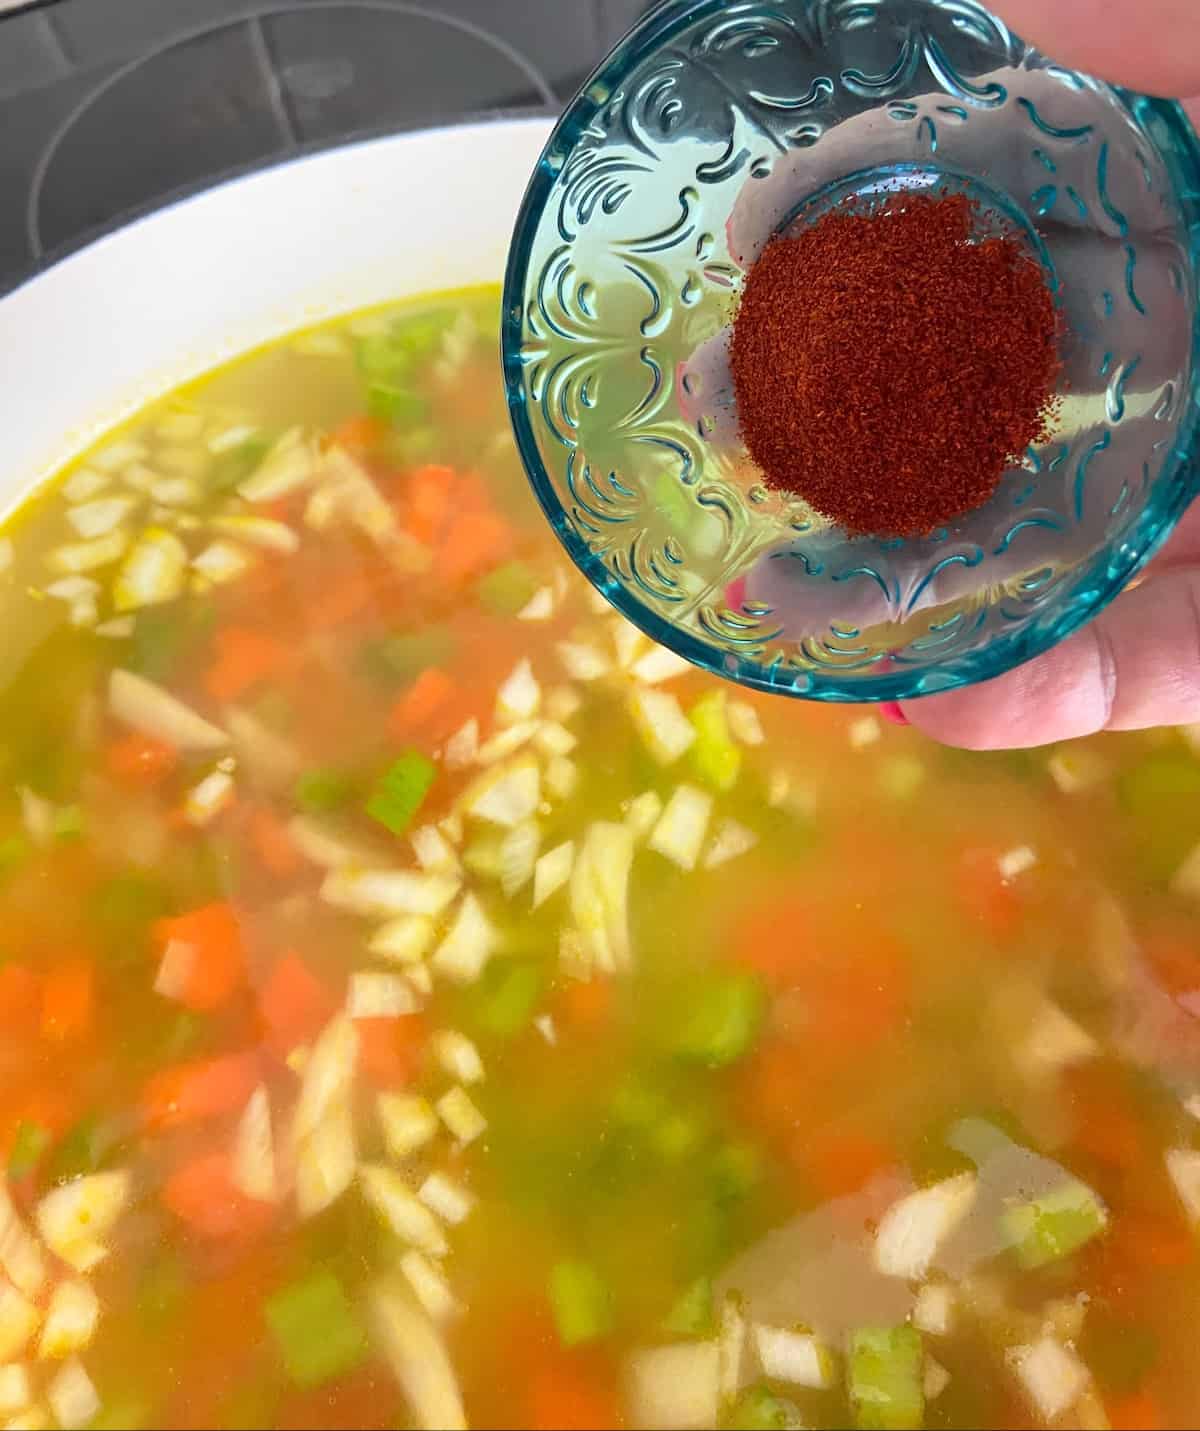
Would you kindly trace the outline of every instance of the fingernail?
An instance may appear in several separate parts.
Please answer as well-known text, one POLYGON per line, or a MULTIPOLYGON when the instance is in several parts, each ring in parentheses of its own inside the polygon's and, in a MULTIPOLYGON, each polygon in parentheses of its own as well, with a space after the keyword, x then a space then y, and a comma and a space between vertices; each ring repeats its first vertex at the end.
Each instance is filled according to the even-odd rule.
POLYGON ((889 701, 881 703, 879 708, 881 716, 890 723, 899 726, 910 726, 910 721, 903 711, 898 701, 889 701))

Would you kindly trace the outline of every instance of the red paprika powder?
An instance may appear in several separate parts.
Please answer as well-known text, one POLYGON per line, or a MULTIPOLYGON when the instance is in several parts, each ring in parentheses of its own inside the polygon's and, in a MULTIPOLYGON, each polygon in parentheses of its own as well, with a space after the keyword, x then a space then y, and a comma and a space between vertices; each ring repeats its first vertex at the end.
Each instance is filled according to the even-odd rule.
POLYGON ((895 196, 873 210, 848 204, 832 209, 797 236, 772 239, 749 272, 729 344, 742 438, 769 485, 796 493, 820 513, 855 534, 922 536, 987 501, 1006 470, 1030 446, 1049 441, 1056 416, 1060 321, 1043 273, 1013 235, 974 238, 979 206, 962 194, 895 196))

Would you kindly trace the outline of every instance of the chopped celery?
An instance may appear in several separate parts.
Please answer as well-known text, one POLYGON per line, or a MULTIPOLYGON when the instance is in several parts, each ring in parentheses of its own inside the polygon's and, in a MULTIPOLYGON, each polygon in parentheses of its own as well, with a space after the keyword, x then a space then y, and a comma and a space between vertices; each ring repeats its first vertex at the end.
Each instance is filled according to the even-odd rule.
POLYGON ((274 439, 257 433, 218 455, 212 465, 205 484, 215 493, 231 492, 249 478, 274 444, 274 439))
POLYGON ((923 1372, 923 1351, 920 1335, 914 1328, 905 1325, 885 1328, 866 1328, 856 1331, 851 1338, 848 1367, 849 1393, 857 1427, 864 1431, 909 1431, 922 1426, 924 1413, 923 1372))
POLYGON ((557 1332, 564 1346, 575 1346, 604 1336, 611 1328, 613 1319, 610 1292, 602 1277, 591 1263, 577 1259, 564 1259, 555 1264, 551 1274, 549 1294, 557 1332))
POLYGON ((313 769, 302 773, 295 782, 294 797, 299 806, 313 812, 329 812, 344 805, 353 798, 356 792, 355 782, 346 773, 333 768, 326 767, 313 769))
POLYGON ((395 633, 366 644, 359 653, 359 662, 365 674, 380 685, 391 686, 414 679, 427 667, 444 665, 453 657, 455 645, 453 636, 446 628, 434 626, 417 632, 395 633))
POLYGON ((804 1424, 795 1405, 774 1395, 766 1386, 760 1384, 746 1388, 738 1396, 721 1424, 728 1431, 788 1431, 792 1428, 801 1428, 804 1424))
POLYGON ((49 1130, 37 1122, 23 1119, 18 1126, 9 1156, 8 1175, 15 1180, 25 1177, 33 1171, 52 1139, 49 1130))
POLYGON ((480 581, 477 589, 480 600, 487 608, 500 615, 514 615, 524 607, 537 590, 540 584, 536 576, 524 562, 511 561, 494 569, 480 581))
POLYGON ((355 362, 362 376, 371 381, 394 382, 408 375, 412 365, 412 355, 394 342, 390 334, 385 332, 364 337, 355 344, 355 362))
POLYGON ((704 1337, 712 1334, 715 1324, 713 1305, 713 1284, 710 1276, 702 1275, 697 1278, 681 1293, 664 1320, 663 1326, 665 1331, 676 1335, 704 1337))
POLYGON ((709 1180, 713 1195, 719 1202, 737 1202, 749 1195, 763 1180, 763 1162, 759 1151, 749 1143, 736 1142, 726 1144, 717 1151, 709 1176, 709 1180))
POLYGON ((475 993, 477 1020, 481 1027, 497 1037, 506 1038, 514 1036, 529 1024, 542 993, 544 981, 541 969, 530 963, 504 963, 494 960, 485 971, 475 993))
POLYGON ((68 1131, 51 1156, 48 1172, 50 1181, 59 1182, 100 1170, 119 1142, 118 1134, 112 1124, 104 1122, 94 1114, 87 1114, 68 1131))
POLYGON ((436 776, 436 765, 418 751, 410 750, 397 759, 382 776, 365 807, 366 813, 396 835, 404 833, 423 802, 436 776))
POLYGON ((699 698, 690 711, 689 718, 697 736, 691 746, 690 758, 697 773, 704 782, 717 791, 728 791, 736 784, 742 763, 742 752, 730 733, 726 712, 726 693, 722 690, 714 690, 699 698))
POLYGON ((1077 1181, 1071 1181, 1033 1200, 1007 1209, 1001 1216, 1002 1230, 1023 1268, 1034 1269, 1068 1256, 1105 1229, 1108 1219, 1105 1209, 1091 1189, 1077 1181))
POLYGON ((676 1050, 681 1056, 714 1068, 731 1064, 746 1053, 754 1041, 764 1012, 765 998, 761 983, 751 974, 710 971, 696 976, 684 992, 675 1039, 676 1050))
POLYGON ((695 1110, 669 1110, 648 1131, 649 1144, 655 1154, 666 1162, 678 1162, 695 1152, 704 1141, 710 1129, 709 1119, 695 1110))
POLYGON ((419 423, 428 420, 429 403, 418 394, 406 388, 376 381, 369 384, 366 396, 366 407, 372 417, 399 425, 412 422, 419 423))
POLYGON ((456 314, 454 309, 436 309, 394 320, 385 331, 360 338, 355 344, 355 361, 360 373, 370 381, 396 382, 410 375, 433 351, 442 335, 455 321, 456 314))
POLYGON ((203 640, 211 631, 217 620, 217 608, 210 603, 189 602, 181 606, 151 607, 137 612, 130 650, 125 659, 129 668, 146 678, 161 682, 172 676, 184 652, 191 642, 203 640))
POLYGON ((366 1335, 353 1310, 340 1281, 331 1271, 319 1270, 274 1294, 266 1303, 266 1318, 278 1344, 288 1376, 301 1387, 315 1387, 352 1370, 366 1358, 368 1350, 366 1335))

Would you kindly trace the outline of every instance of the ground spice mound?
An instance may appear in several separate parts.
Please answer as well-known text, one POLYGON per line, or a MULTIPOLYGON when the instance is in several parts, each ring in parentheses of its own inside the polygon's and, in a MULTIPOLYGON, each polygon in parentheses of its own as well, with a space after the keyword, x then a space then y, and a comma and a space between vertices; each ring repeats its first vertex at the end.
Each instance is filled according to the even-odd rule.
POLYGON ((874 210, 848 205, 833 209, 795 237, 773 239, 749 272, 729 345, 742 437, 770 487, 789 490, 854 534, 921 536, 988 500, 1006 469, 1030 447, 1049 440, 1057 414, 1054 393, 1060 371, 1058 314, 1042 273, 1015 237, 994 236, 971 242, 980 210, 967 196, 897 196, 874 210))

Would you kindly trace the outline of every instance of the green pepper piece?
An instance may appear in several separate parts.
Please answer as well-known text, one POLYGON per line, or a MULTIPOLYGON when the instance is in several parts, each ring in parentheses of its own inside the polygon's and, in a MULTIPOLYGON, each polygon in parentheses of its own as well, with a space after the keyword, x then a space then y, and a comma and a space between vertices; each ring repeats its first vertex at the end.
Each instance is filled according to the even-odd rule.
POLYGON ((419 752, 411 749, 394 762, 383 775, 365 806, 366 813, 396 835, 402 834, 409 826, 424 800, 436 776, 437 770, 433 762, 419 752))
POLYGON ((886 1328, 863 1328, 854 1333, 851 1340, 849 1360, 849 1393, 857 1427, 862 1431, 914 1431, 922 1426, 924 1414, 923 1353, 920 1335, 913 1327, 904 1325, 886 1328))

